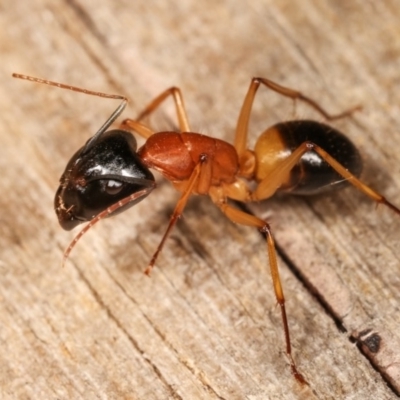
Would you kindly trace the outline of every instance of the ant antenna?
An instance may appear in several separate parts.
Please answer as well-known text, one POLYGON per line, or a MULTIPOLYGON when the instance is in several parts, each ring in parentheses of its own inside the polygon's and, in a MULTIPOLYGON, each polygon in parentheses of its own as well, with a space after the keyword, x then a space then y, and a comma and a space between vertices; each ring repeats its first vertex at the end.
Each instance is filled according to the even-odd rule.
POLYGON ((64 252, 63 257, 62 264, 63 268, 72 250, 83 235, 98 222, 102 219, 104 219, 117 210, 131 202, 134 201, 143 196, 145 196, 154 188, 155 184, 153 184, 135 193, 130 195, 115 203, 103 211, 98 214, 85 226, 81 230, 74 238, 64 252))
POLYGON ((106 121, 96 133, 96 134, 89 139, 84 148, 82 153, 87 152, 97 140, 110 126, 118 117, 122 113, 128 102, 128 100, 125 96, 119 95, 102 93, 102 92, 93 91, 74 86, 48 80, 26 75, 15 73, 11 75, 16 78, 29 81, 56 87, 77 92, 95 96, 100 97, 113 99, 122 100, 121 104, 117 108, 106 121))

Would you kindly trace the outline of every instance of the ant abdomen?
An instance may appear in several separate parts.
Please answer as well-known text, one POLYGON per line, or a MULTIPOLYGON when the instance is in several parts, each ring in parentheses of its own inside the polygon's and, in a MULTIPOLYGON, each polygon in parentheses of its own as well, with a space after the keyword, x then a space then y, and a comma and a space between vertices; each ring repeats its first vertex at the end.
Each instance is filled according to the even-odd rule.
MULTIPOLYGON (((354 176, 359 177, 362 171, 362 158, 357 148, 345 135, 330 126, 311 120, 294 120, 276 124, 268 129, 259 137, 254 150, 257 161, 255 180, 262 181, 275 166, 280 166, 283 160, 293 153, 302 143, 309 142, 318 146, 328 153, 354 176)), ((324 192, 329 190, 343 187, 347 181, 337 172, 315 151, 311 150, 305 153, 294 168, 288 173, 284 183, 278 190, 298 195, 311 195, 324 192)))

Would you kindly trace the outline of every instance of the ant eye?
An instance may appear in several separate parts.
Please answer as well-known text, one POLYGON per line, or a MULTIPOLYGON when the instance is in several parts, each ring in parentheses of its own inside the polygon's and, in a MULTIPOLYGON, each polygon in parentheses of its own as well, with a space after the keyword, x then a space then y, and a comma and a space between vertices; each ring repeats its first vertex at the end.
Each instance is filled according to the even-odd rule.
POLYGON ((107 180, 104 187, 107 194, 114 195, 119 193, 122 189, 124 185, 123 186, 123 182, 115 180, 107 180))

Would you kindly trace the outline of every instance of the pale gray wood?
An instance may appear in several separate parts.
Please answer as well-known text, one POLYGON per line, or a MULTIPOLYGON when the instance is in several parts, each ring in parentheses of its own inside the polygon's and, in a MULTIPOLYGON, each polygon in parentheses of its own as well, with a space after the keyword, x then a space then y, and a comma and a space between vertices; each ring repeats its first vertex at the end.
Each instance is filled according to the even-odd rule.
MULTIPOLYGON (((124 214, 101 223, 81 240, 65 268, 61 269, 62 251, 74 234, 61 231, 51 205, 59 176, 72 153, 93 134, 116 106, 114 102, 13 80, 10 73, 21 72, 97 90, 127 95, 132 101, 124 116, 134 116, 154 96, 172 84, 182 87, 193 129, 232 141, 237 115, 252 76, 264 76, 309 94, 334 113, 361 102, 364 111, 334 125, 348 133, 365 157, 365 181, 398 204, 400 196, 399 138, 400 14, 398 1, 309 1, 296 5, 292 1, 198 2, 87 1, 54 2, 39 0, 35 4, 17 1, 1 8, 0 16, 2 57, 0 103, 1 166, 0 283, 0 336, 1 351, 0 392, 2 398, 85 399, 281 399, 304 398, 335 399, 392 399, 400 389, 399 366, 399 218, 350 188, 333 195, 307 199, 278 198, 256 205, 252 210, 270 220, 280 249, 293 266, 291 270, 280 260, 296 362, 311 386, 302 388, 292 378, 285 355, 279 310, 276 306, 270 282, 264 241, 256 231, 231 224, 206 198, 193 198, 166 246, 150 280, 141 273, 160 239, 178 196, 167 182, 160 179, 159 188, 145 201, 124 214), (378 343, 371 338, 382 338, 376 354, 350 341, 370 329, 368 344, 378 343), (341 332, 334 321, 343 325, 347 332, 341 332)), ((260 89, 251 126, 251 144, 266 125, 293 116, 292 103, 260 89)), ((166 107, 164 116, 154 120, 157 128, 171 127, 173 108, 166 107)), ((297 115, 323 119, 312 111, 298 105, 297 115)))

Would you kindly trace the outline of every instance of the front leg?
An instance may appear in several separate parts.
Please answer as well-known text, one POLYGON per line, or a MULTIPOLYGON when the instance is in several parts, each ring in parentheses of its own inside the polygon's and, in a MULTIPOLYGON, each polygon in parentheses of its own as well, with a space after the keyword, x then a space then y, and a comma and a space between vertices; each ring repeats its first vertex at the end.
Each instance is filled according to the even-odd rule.
POLYGON ((137 133, 145 139, 147 139, 152 135, 154 134, 154 131, 152 130, 147 126, 135 120, 129 119, 125 119, 120 125, 120 129, 129 131, 133 131, 137 133))
POLYGON ((121 129, 126 129, 135 131, 146 139, 154 133, 153 131, 143 124, 138 121, 140 121, 154 112, 168 97, 172 96, 175 106, 180 132, 191 132, 184 103, 182 94, 180 89, 176 87, 171 87, 163 92, 150 102, 135 120, 131 119, 125 119, 121 125, 121 129))

